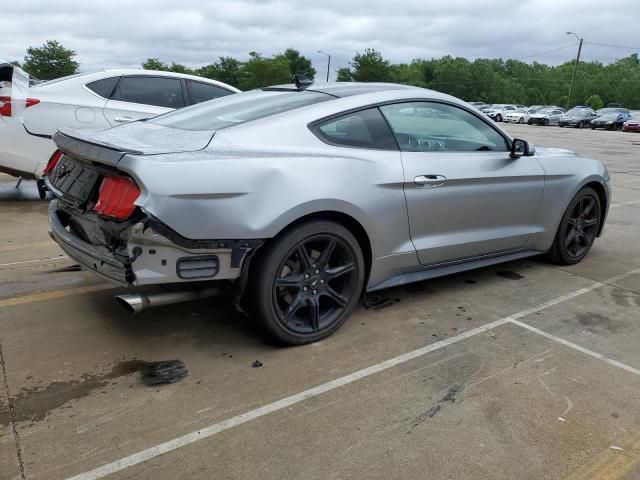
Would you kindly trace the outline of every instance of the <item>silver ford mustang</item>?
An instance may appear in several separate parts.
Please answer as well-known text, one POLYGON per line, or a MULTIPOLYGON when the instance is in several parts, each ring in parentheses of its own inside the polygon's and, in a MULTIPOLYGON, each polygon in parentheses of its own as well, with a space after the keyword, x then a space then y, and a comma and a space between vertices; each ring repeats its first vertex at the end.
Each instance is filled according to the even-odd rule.
POLYGON ((63 130, 53 137, 59 149, 46 168, 46 184, 56 197, 49 206, 50 233, 68 255, 88 269, 124 286, 164 285, 162 293, 121 295, 120 301, 136 311, 148 306, 210 295, 224 286, 231 287, 237 306, 259 320, 268 334, 283 344, 302 344, 323 339, 342 325, 365 293, 543 253, 560 263, 573 264, 583 259, 602 230, 610 201, 609 173, 600 161, 580 157, 567 150, 535 148, 527 141, 514 139, 470 105, 448 95, 424 89, 392 84, 333 83, 316 85, 298 78, 296 83, 235 94, 146 120, 98 132, 63 130))

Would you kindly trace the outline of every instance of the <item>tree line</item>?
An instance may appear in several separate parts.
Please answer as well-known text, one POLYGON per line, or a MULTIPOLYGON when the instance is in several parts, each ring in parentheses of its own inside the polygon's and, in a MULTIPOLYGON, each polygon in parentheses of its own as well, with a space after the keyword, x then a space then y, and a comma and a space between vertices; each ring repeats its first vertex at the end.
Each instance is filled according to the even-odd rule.
MULTIPOLYGON (((489 103, 548 104, 563 106, 567 103, 567 96, 575 61, 552 66, 536 62, 528 63, 513 59, 477 59, 473 61, 460 57, 445 56, 428 60, 415 59, 408 63, 391 63, 377 50, 367 49, 354 55, 348 66, 337 70, 337 81, 388 82, 408 84, 440 91, 470 101, 481 101, 489 103)), ((256 52, 250 52, 247 60, 242 61, 232 57, 219 57, 217 61, 200 67, 189 67, 175 62, 167 63, 157 58, 149 58, 142 64, 142 68, 193 74, 222 81, 243 90, 290 82, 293 73, 304 73, 313 80, 316 73, 311 60, 292 47, 281 53, 268 57, 256 52)), ((570 105, 585 104, 597 108, 613 102, 640 110, 640 58, 635 53, 607 64, 595 61, 579 63, 570 105)), ((22 66, 26 72, 38 79, 46 80, 76 73, 80 65, 74 60, 76 53, 65 48, 57 41, 48 41, 41 47, 29 47, 22 66)))

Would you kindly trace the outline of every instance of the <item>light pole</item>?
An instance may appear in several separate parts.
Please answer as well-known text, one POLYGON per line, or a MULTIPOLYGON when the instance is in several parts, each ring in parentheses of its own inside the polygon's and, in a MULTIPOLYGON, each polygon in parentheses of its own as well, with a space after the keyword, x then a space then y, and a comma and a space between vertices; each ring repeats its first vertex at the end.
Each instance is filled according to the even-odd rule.
POLYGON ((331 60, 331 55, 328 53, 324 51, 320 50, 318 50, 317 53, 321 53, 327 55, 328 59, 327 67, 326 80, 328 83, 329 81, 330 66, 331 60))
POLYGON ((573 88, 576 75, 577 69, 580 59, 581 51, 583 43, 583 38, 580 38, 576 33, 570 32, 566 32, 567 35, 572 35, 576 37, 579 41, 579 46, 575 63, 571 81, 568 96, 566 107, 568 110, 570 102, 573 88))

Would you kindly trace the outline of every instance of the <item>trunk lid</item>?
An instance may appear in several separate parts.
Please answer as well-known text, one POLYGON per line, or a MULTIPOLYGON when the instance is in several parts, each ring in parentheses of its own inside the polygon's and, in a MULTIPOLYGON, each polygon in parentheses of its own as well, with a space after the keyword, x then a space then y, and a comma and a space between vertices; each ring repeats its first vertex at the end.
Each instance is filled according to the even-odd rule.
POLYGON ((115 168, 125 154, 144 155, 150 155, 198 151, 204 149, 209 143, 216 131, 185 131, 139 121, 101 131, 78 129, 62 128, 54 135, 53 140, 61 150, 72 156, 86 161, 102 163, 115 168))

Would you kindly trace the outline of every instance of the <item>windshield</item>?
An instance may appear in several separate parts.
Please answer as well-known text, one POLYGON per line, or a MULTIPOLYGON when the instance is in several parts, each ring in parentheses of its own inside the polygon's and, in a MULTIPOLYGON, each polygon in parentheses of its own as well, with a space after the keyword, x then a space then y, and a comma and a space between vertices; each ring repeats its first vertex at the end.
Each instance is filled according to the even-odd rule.
POLYGON ((618 108, 603 108, 598 110, 595 112, 599 115, 603 115, 609 113, 617 113, 622 111, 622 109, 618 108))
POLYGON ((542 114, 547 114, 551 113, 556 109, 550 108, 544 108, 539 110, 535 113, 542 114))
POLYGON ((610 112, 605 112, 599 117, 608 118, 616 118, 619 116, 619 112, 615 111, 608 111, 610 112))
POLYGON ((588 111, 581 109, 572 109, 567 112, 566 111, 566 115, 571 116, 586 116, 588 112, 588 111))
POLYGON ((334 97, 323 93, 291 90, 283 91, 274 91, 252 90, 252 91, 226 96, 162 115, 148 121, 150 123, 178 129, 196 131, 215 130, 252 121, 317 103, 333 99, 334 97))

